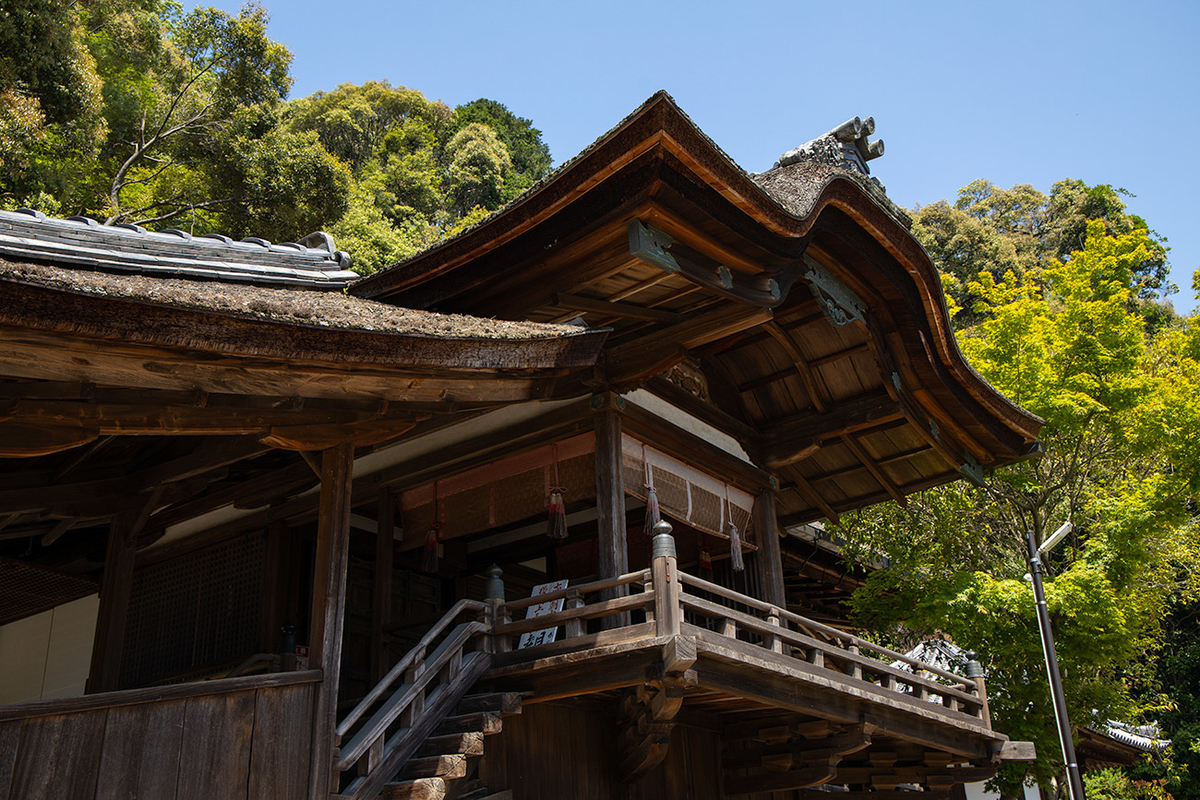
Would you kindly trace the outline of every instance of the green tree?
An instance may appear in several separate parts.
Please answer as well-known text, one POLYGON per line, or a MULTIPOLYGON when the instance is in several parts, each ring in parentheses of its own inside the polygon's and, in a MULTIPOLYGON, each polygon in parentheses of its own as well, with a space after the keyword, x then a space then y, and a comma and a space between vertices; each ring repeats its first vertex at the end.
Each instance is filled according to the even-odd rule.
MULTIPOLYGON (((888 506, 843 519, 847 536, 859 547, 886 551, 894 565, 873 575, 854 603, 863 623, 881 631, 901 627, 909 636, 947 635, 962 646, 979 651, 988 670, 993 716, 999 730, 1037 743, 1039 758, 1034 775, 1044 781, 1056 770, 1058 754, 1052 717, 1036 710, 1049 708, 1030 590, 1024 581, 1022 534, 1031 529, 1039 543, 1050 527, 1070 517, 1077 530, 1065 553, 1053 557, 1047 591, 1072 717, 1077 724, 1097 723, 1110 716, 1134 715, 1153 681, 1153 663, 1144 657, 1160 650, 1163 619, 1174 597, 1195 590, 1190 565, 1199 548, 1186 505, 1200 490, 1200 366, 1188 353, 1186 332, 1168 329, 1146 344, 1145 322, 1131 303, 1135 272, 1155 247, 1145 230, 1109 237, 1102 222, 1092 221, 1082 250, 998 280, 987 269, 970 285, 980 322, 960 334, 961 345, 974 366, 997 388, 1044 419, 1045 458, 999 470, 981 491, 957 485, 926 492, 904 509, 888 506)), ((1014 792, 1022 776, 1012 769, 1002 777, 1007 790, 1014 792)))
POLYGON ((492 128, 481 123, 471 123, 459 130, 446 146, 448 169, 446 192, 451 209, 461 217, 477 206, 492 210, 497 209, 502 201, 505 182, 512 167, 508 150, 492 128))
POLYGON ((493 129, 510 154, 513 170, 504 187, 502 199, 506 202, 515 197, 549 172, 552 161, 549 149, 542 139, 541 131, 533 127, 532 121, 513 114, 505 105, 493 100, 481 98, 456 108, 454 112, 454 127, 456 131, 472 123, 482 123, 493 129))

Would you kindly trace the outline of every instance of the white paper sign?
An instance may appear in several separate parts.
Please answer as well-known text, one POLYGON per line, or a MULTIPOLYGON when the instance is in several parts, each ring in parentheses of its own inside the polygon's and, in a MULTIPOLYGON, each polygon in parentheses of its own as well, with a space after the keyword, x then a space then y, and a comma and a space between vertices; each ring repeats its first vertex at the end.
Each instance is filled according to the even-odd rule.
MULTIPOLYGON (((557 627, 528 632, 522 635, 517 648, 522 649, 548 643, 555 642, 557 627)), ((564 606, 564 597, 530 606, 525 618, 539 617, 562 611, 564 606)), ((535 597, 552 593, 567 588, 569 581, 565 579, 534 586, 530 597, 535 597)))

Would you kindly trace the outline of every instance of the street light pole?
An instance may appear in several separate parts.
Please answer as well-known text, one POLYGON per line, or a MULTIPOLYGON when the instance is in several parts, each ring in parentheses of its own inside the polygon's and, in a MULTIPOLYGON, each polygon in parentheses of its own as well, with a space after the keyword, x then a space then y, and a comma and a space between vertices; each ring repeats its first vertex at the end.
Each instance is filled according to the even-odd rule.
MULTIPOLYGON (((1027 541, 1029 556, 1030 575, 1034 591, 1042 646, 1052 695, 1057 726, 1065 764, 1071 800, 1085 800, 1084 789, 1074 747, 1071 726, 1069 721, 1050 623, 1043 585, 1041 556, 1032 531, 1027 531, 1027 541)), ((1046 544, 1051 545, 1062 537, 1057 536, 1046 544)), ((1068 524, 1063 526, 1069 531, 1068 524)))

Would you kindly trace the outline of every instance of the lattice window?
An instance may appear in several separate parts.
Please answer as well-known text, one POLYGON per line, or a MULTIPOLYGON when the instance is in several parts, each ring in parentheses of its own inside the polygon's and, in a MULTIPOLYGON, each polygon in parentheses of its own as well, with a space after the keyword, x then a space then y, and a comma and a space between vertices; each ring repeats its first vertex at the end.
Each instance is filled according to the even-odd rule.
POLYGON ((125 687, 142 685, 173 677, 199 673, 208 667, 222 666, 258 651, 265 552, 265 532, 230 540, 177 558, 139 568, 134 574, 123 653, 120 686, 125 687))

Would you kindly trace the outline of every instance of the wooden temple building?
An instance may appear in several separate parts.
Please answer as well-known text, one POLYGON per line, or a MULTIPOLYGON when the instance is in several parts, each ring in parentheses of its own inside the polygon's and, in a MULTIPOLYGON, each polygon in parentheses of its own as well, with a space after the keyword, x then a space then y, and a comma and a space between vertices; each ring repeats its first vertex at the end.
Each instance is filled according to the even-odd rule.
POLYGON ((853 635, 841 602, 861 579, 811 523, 959 478, 970 479, 1036 452, 1040 421, 1003 398, 970 368, 954 343, 936 270, 866 166, 883 148, 859 119, 785 155, 770 172, 748 176, 661 93, 522 197, 465 233, 362 280, 326 235, 283 245, 0 212, 0 703, 0 798, 680 798, 951 797, 1033 750, 993 728, 978 663, 959 674, 901 656, 853 635))

